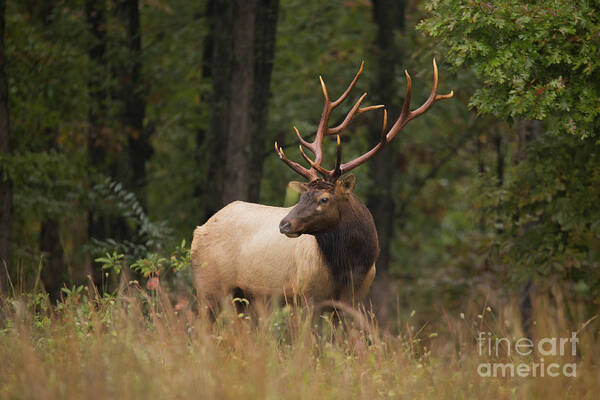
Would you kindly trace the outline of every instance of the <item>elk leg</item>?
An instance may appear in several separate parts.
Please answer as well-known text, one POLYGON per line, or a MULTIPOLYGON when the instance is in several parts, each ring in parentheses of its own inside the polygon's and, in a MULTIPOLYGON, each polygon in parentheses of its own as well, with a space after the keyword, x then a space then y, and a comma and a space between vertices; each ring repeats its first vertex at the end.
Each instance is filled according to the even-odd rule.
POLYGON ((241 288, 237 287, 232 290, 233 303, 235 310, 237 314, 247 314, 250 306, 250 302, 254 299, 249 293, 244 292, 241 288))

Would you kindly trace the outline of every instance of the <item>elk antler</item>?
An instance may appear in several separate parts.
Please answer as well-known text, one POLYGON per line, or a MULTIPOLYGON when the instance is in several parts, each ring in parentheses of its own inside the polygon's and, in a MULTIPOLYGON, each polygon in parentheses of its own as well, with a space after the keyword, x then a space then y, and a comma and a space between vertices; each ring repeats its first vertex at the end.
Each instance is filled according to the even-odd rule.
POLYGON ((434 57, 433 62, 434 78, 432 91, 426 102, 416 110, 410 112, 410 103, 412 92, 412 82, 409 74, 406 70, 407 88, 402 110, 400 115, 387 133, 387 112, 384 108, 384 114, 381 139, 372 149, 354 160, 341 164, 341 143, 338 133, 345 129, 353 118, 355 116, 368 111, 385 107, 381 105, 359 108, 367 93, 362 95, 348 113, 344 121, 335 127, 329 128, 328 123, 332 110, 344 101, 356 83, 363 70, 364 62, 347 89, 338 99, 332 102, 329 99, 326 87, 320 76, 320 80, 324 96, 324 107, 314 142, 308 142, 302 138, 298 129, 294 127, 295 132, 300 142, 300 153, 309 163, 311 168, 307 169, 287 158, 275 141, 275 148, 280 158, 299 174, 311 181, 319 178, 318 173, 322 175, 324 179, 333 182, 343 174, 359 166, 371 158, 393 139, 408 122, 426 112, 438 100, 450 98, 453 96, 453 91, 445 95, 437 95, 438 77, 437 65, 434 57), (337 134, 337 151, 336 164, 333 170, 324 169, 321 165, 323 157, 322 144, 324 137, 337 134), (311 160, 303 151, 302 146, 307 147, 315 156, 315 161, 311 160))
POLYGON ((350 110, 345 118, 338 126, 331 128, 328 127, 329 118, 334 108, 341 104, 347 97, 355 85, 363 70, 364 62, 362 62, 359 70, 348 87, 337 100, 331 102, 323 78, 319 76, 324 96, 324 104, 321 119, 313 142, 309 142, 303 139, 298 129, 294 125, 294 130, 300 143, 300 151, 302 155, 309 163, 311 168, 307 169, 296 163, 288 159, 285 155, 282 148, 275 143, 275 148, 280 158, 289 166, 298 173, 311 181, 319 178, 318 172, 326 179, 335 181, 341 174, 341 144, 338 135, 337 146, 338 146, 336 167, 332 170, 326 170, 321 165, 323 158, 322 144, 325 136, 336 134, 346 128, 354 116, 361 114, 368 111, 384 107, 380 105, 360 108, 360 105, 368 93, 365 93, 361 96, 350 110), (308 148, 315 156, 315 161, 311 160, 304 152, 302 146, 308 148))

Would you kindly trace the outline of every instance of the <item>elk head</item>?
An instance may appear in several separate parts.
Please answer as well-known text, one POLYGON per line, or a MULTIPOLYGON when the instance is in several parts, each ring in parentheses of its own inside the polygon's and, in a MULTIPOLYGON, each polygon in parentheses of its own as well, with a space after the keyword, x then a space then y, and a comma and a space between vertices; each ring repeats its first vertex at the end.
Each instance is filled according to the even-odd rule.
POLYGON ((290 182, 290 186, 301 194, 298 204, 292 210, 280 223, 279 227, 281 233, 285 234, 289 237, 296 237, 302 234, 314 234, 327 231, 338 224, 341 218, 340 207, 342 202, 347 202, 349 199, 355 184, 355 180, 354 175, 350 175, 344 178, 338 179, 334 184, 320 179, 314 180, 308 183, 296 182, 290 182))
POLYGON ((407 87, 405 97, 400 115, 389 130, 387 130, 387 112, 383 105, 360 107, 367 94, 363 94, 352 107, 343 121, 337 126, 330 128, 328 123, 332 111, 345 100, 356 83, 363 70, 364 62, 345 92, 335 101, 330 101, 324 81, 320 76, 320 81, 324 97, 324 105, 320 122, 313 142, 306 141, 295 126, 294 130, 300 143, 299 147, 301 155, 309 164, 311 168, 306 168, 286 157, 282 148, 275 141, 275 149, 280 159, 296 172, 308 180, 307 183, 293 182, 289 184, 302 194, 298 203, 280 223, 280 232, 290 237, 296 237, 302 234, 315 234, 332 230, 340 223, 342 208, 354 198, 352 194, 356 180, 352 174, 342 179, 342 176, 370 159, 392 141, 408 122, 428 111, 437 100, 452 98, 453 92, 443 95, 437 95, 438 73, 436 62, 433 58, 433 68, 434 74, 432 91, 425 103, 415 110, 410 112, 410 104, 412 92, 412 84, 410 76, 406 70, 407 87), (345 129, 356 115, 384 107, 381 138, 371 150, 348 162, 342 163, 341 143, 339 133, 345 129), (324 137, 337 135, 337 145, 336 162, 332 171, 322 167, 323 155, 322 146, 324 137), (303 145, 314 154, 314 160, 307 156, 303 149, 303 145))

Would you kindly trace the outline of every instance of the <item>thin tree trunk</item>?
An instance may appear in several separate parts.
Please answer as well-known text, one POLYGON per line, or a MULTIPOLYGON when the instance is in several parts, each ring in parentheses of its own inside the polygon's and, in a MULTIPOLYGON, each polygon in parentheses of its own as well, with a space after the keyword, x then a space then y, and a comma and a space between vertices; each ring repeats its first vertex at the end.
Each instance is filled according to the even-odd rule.
POLYGON ((255 18, 257 10, 257 0, 240 0, 234 6, 234 20, 232 34, 233 41, 232 46, 231 85, 228 112, 229 123, 227 132, 226 161, 224 166, 226 183, 223 190, 223 204, 238 200, 248 200, 248 187, 249 179, 248 172, 251 137, 251 113, 255 80, 254 71, 254 52, 253 48, 255 25, 255 18))
POLYGON ((233 16, 234 3, 229 0, 208 0, 213 12, 210 16, 210 34, 212 38, 213 49, 211 70, 212 82, 211 111, 208 129, 205 139, 206 162, 204 182, 206 186, 204 204, 204 220, 208 219, 223 206, 222 202, 224 182, 224 165, 226 161, 226 154, 228 138, 228 107, 231 95, 231 87, 229 83, 230 76, 232 52, 231 52, 233 16))
MULTIPOLYGON (((403 212, 402 207, 406 205, 401 203, 401 209, 397 210, 393 188, 394 170, 397 159, 400 155, 394 151, 394 146, 390 146, 377 155, 370 161, 369 174, 373 186, 367 199, 367 205, 373 216, 377 228, 380 252, 377 262, 377 274, 371 290, 371 300, 381 321, 389 321, 395 299, 392 294, 395 290, 393 286, 395 282, 389 278, 389 270, 391 261, 390 246, 394 233, 394 222, 397 211, 403 212)), ((403 56, 394 39, 397 32, 402 32, 404 28, 404 1, 388 0, 372 0, 373 8, 373 18, 377 28, 377 33, 374 51, 374 58, 376 66, 376 76, 372 90, 375 104, 385 104, 389 111, 399 109, 394 100, 397 98, 396 71, 402 64, 403 56)), ((370 127, 370 141, 373 145, 380 140, 381 130, 381 115, 372 115, 370 127)))
MULTIPOLYGON (((484 144, 482 139, 479 135, 476 139, 477 163, 477 170, 480 177, 484 175, 486 171, 485 166, 483 155, 484 148, 484 144)), ((478 218, 477 225, 480 232, 484 232, 486 224, 486 216, 484 213, 480 213, 480 217, 478 218)))
MULTIPOLYGON (((88 161, 92 170, 97 172, 105 170, 106 154, 104 148, 106 139, 103 135, 107 108, 107 91, 105 84, 108 73, 106 69, 106 50, 107 46, 106 29, 106 2, 102 0, 86 0, 85 7, 85 14, 87 23, 94 42, 89 51, 89 55, 94 73, 90 74, 90 79, 88 83, 88 88, 91 100, 88 115, 88 138, 87 143, 88 161)), ((104 239, 111 236, 110 220, 97 212, 95 206, 91 205, 88 211, 88 238, 104 239)), ((91 276, 96 287, 101 287, 102 279, 102 271, 100 265, 92 264, 91 276)))
POLYGON ((261 0, 256 15, 254 49, 254 72, 255 82, 251 113, 251 134, 252 138, 250 148, 249 167, 248 200, 252 202, 258 202, 260 194, 260 187, 264 160, 266 152, 264 152, 268 105, 271 94, 270 89, 271 76, 273 67, 279 4, 279 0, 261 0))
POLYGON ((139 0, 122 0, 118 2, 117 13, 119 18, 126 28, 126 44, 128 56, 121 67, 120 78, 121 85, 120 96, 124 104, 121 120, 128 138, 128 144, 130 175, 128 186, 137 196, 140 203, 146 208, 146 164, 154 152, 150 143, 150 131, 144 127, 144 122, 146 110, 146 88, 143 82, 141 52, 141 34, 139 4, 139 0))
POLYGON ((214 25, 210 26, 213 47, 212 62, 213 93, 211 119, 204 146, 207 152, 205 214, 206 219, 227 203, 236 200, 258 200, 262 173, 264 138, 275 37, 279 0, 241 0, 231 1, 215 0, 208 3, 215 12, 214 25))
POLYGON ((129 159, 133 176, 132 185, 138 195, 138 199, 142 205, 146 206, 146 165, 153 153, 150 141, 150 130, 144 127, 144 122, 146 111, 146 88, 143 81, 141 53, 141 35, 139 4, 139 0, 127 0, 125 5, 127 14, 127 37, 131 64, 128 72, 129 78, 125 81, 130 84, 126 92, 126 104, 125 119, 129 129, 129 159))
MULTIPOLYGON (((376 77, 373 89, 376 104, 385 104, 389 110, 397 110, 394 100, 397 96, 397 88, 394 83, 397 69, 403 63, 403 56, 394 39, 397 31, 403 32, 404 28, 404 1, 388 0, 373 0, 373 17, 377 27, 376 47, 374 57, 376 61, 376 77)), ((368 170, 373 184, 373 188, 367 200, 367 204, 374 218, 377 228, 380 247, 380 253, 377 263, 378 274, 383 278, 389 269, 390 261, 390 244, 394 234, 394 219, 396 208, 392 186, 394 175, 391 171, 396 163, 397 154, 395 154, 393 146, 389 146, 386 150, 378 154, 371 162, 368 170)), ((380 140, 381 120, 379 115, 378 118, 373 118, 370 141, 374 144, 380 140)))
POLYGON ((88 151, 89 161, 92 167, 99 169, 103 166, 105 159, 105 153, 103 147, 103 139, 102 135, 103 127, 103 120, 106 114, 106 101, 107 95, 105 86, 106 76, 106 71, 102 72, 106 61, 105 57, 106 51, 106 6, 104 1, 92 0, 86 0, 85 9, 86 19, 90 29, 94 42, 89 51, 89 56, 95 71, 91 76, 88 86, 92 103, 88 115, 89 128, 88 133, 88 151))
MULTIPOLYGON (((514 161, 518 163, 526 159, 527 151, 527 146, 533 141, 539 138, 542 133, 542 121, 536 120, 524 120, 518 122, 517 128, 518 136, 518 150, 514 161)), ((525 283, 521 285, 518 292, 519 298, 519 308, 521 323, 524 335, 532 338, 533 310, 531 299, 532 293, 535 288, 532 280, 528 279, 525 283)), ((524 230, 535 229, 535 223, 533 225, 528 223, 524 230)), ((499 176, 499 182, 503 182, 504 178, 502 172, 502 177, 499 176)), ((500 153, 497 158, 500 160, 500 153)), ((498 166, 498 171, 501 169, 498 166)))
MULTIPOLYGON (((204 17, 210 25, 208 33, 203 40, 202 55, 202 65, 201 74, 204 81, 212 78, 212 64, 214 44, 216 5, 214 0, 208 0, 205 8, 204 17)), ((206 167, 205 160, 207 151, 203 148, 207 140, 207 129, 204 127, 197 131, 196 136, 194 158, 197 171, 203 171, 206 167)), ((202 177, 198 176, 195 180, 194 185, 194 198, 198 205, 198 210, 202 210, 203 206, 203 202, 206 197, 206 176, 202 177)), ((202 95, 202 104, 207 104, 211 96, 203 92, 202 95)), ((198 223, 205 215, 199 215, 198 223)))
MULTIPOLYGON (((59 299, 60 289, 68 279, 66 265, 63 257, 64 253, 59 234, 60 221, 58 216, 50 214, 41 222, 41 226, 39 240, 39 246, 40 252, 45 256, 43 267, 40 273, 40 277, 52 301, 55 302, 59 299)), ((56 5, 54 0, 46 0, 43 2, 37 2, 34 9, 30 11, 48 32, 53 20, 51 17, 55 9, 56 5)), ((47 151, 58 151, 57 137, 58 133, 56 129, 46 129, 44 133, 49 137, 47 151)), ((48 36, 46 40, 53 40, 52 36, 48 36)))
POLYGON ((481 138, 477 136, 476 140, 477 162, 477 170, 479 175, 483 175, 485 172, 485 166, 483 158, 483 143, 481 138))
MULTIPOLYGON (((59 298, 60 294, 60 289, 68 279, 68 274, 63 257, 64 253, 59 234, 60 222, 59 218, 55 215, 48 215, 41 223, 39 242, 39 249, 44 258, 43 267, 40 273, 40 278, 43 283, 45 288, 49 295, 52 302, 56 302, 59 298)), ((53 136, 52 141, 52 150, 56 151, 56 131, 48 133, 53 136)))
POLYGON ((40 250, 44 256, 44 261, 43 268, 41 272, 41 279, 45 288, 49 295, 52 302, 57 302, 60 297, 60 290, 68 279, 63 259, 63 249, 60 241, 59 232, 59 220, 50 218, 43 221, 41 226, 39 242, 40 246, 40 250))
POLYGON ((503 147, 503 138, 501 133, 498 133, 494 139, 494 143, 496 151, 496 175, 498 186, 502 186, 504 182, 505 159, 505 155, 503 147))
MULTIPOLYGON (((12 181, 8 178, 4 178, 4 173, 0 165, 0 297, 7 291, 8 277, 6 273, 10 264, 10 256, 11 234, 13 213, 12 208, 12 181)), ((6 64, 4 38, 5 28, 5 0, 0 0, 0 156, 4 156, 10 154, 9 118, 8 109, 8 92, 6 72, 6 64)))

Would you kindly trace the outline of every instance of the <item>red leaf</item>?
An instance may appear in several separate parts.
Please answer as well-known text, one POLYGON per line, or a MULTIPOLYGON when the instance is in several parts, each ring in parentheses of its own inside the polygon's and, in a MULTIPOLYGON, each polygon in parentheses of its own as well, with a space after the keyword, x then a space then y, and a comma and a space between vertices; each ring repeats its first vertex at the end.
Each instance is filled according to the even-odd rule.
POLYGON ((156 277, 152 277, 147 281, 146 288, 149 290, 154 290, 158 289, 159 285, 159 278, 155 276, 156 277))

